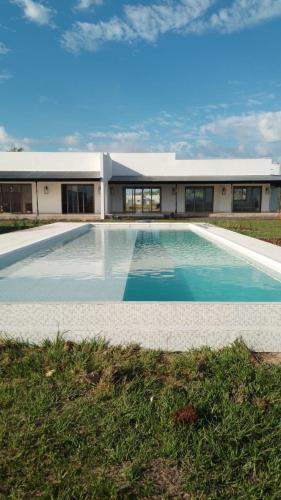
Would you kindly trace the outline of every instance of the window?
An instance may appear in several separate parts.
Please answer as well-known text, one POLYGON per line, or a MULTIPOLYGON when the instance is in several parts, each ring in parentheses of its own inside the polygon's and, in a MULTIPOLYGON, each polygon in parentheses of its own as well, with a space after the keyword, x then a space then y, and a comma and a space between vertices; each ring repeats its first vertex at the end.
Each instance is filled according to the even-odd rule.
POLYGON ((0 184, 0 212, 17 213, 32 213, 32 189, 31 184, 0 184))
POLYGON ((161 212, 161 188, 155 188, 147 187, 141 188, 137 187, 135 188, 129 187, 124 189, 124 208, 125 212, 137 213, 150 212, 161 212))
POLYGON ((213 187, 186 187, 185 196, 186 194, 185 202, 186 212, 213 212, 213 187))
POLYGON ((94 185, 86 185, 62 184, 62 213, 94 213, 94 185))
POLYGON ((234 200, 237 201, 246 201, 247 197, 247 188, 234 188, 234 200))
POLYGON ((247 186, 243 187, 233 187, 233 212, 261 212, 261 187, 252 187, 247 186))

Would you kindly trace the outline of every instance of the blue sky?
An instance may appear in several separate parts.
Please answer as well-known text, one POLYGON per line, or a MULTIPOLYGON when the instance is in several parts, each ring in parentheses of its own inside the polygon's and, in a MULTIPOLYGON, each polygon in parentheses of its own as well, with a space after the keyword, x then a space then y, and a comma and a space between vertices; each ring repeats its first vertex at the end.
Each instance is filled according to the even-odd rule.
POLYGON ((176 151, 179 157, 245 157, 270 156, 277 160, 281 160, 281 0, 125 0, 0 0, 0 150, 6 150, 12 145, 23 145, 26 150, 117 151, 176 151))

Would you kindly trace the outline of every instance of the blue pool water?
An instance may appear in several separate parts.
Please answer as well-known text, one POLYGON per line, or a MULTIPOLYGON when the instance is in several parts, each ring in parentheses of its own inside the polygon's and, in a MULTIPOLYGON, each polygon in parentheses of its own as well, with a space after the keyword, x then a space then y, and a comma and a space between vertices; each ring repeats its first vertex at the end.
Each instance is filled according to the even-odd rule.
POLYGON ((0 302, 103 301, 281 301, 281 282, 258 269, 238 255, 222 248, 188 230, 144 230, 97 227, 75 237, 64 237, 27 249, 25 253, 8 259, 2 258, 0 262, 0 302))

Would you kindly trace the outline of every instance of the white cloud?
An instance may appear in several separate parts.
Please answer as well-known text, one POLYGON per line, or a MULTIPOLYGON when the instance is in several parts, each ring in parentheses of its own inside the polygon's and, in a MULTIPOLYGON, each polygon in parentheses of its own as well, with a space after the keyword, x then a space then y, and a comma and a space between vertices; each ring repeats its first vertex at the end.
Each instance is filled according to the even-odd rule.
POLYGON ((103 4, 103 0, 78 0, 77 5, 74 7, 78 10, 86 10, 93 6, 99 6, 103 4))
MULTIPOLYGON (((124 128, 119 124, 112 124, 110 129, 96 131, 83 135, 77 132, 64 138, 64 145, 70 148, 92 151, 141 152, 155 151, 153 152, 175 151, 180 158, 252 157, 267 156, 277 160, 281 160, 281 110, 273 112, 250 112, 246 114, 234 114, 226 116, 217 116, 217 118, 203 121, 202 117, 207 115, 203 112, 200 119, 195 122, 191 120, 189 114, 185 116, 168 113, 164 110, 153 116, 148 117, 141 123, 136 123, 124 128), (178 120, 181 124, 181 128, 177 128, 173 126, 178 120), (162 118, 166 118, 168 123, 163 123, 162 118)), ((216 112, 223 112, 219 108, 216 112)))
POLYGON ((257 142, 265 142, 270 143, 277 142, 281 142, 281 111, 275 112, 267 112, 255 113, 244 115, 231 116, 215 120, 200 127, 200 130, 202 134, 208 133, 221 136, 230 135, 230 137, 234 135, 241 142, 251 139, 257 142))
POLYGON ((150 137, 149 132, 143 129, 139 130, 102 131, 98 131, 88 134, 90 141, 86 143, 86 147, 88 151, 104 151, 125 152, 129 152, 146 151, 150 148, 149 139, 150 137))
POLYGON ((30 144, 35 141, 31 140, 33 139, 27 138, 20 139, 12 136, 7 132, 4 126, 0 126, 0 151, 6 151, 15 146, 16 147, 22 147, 25 149, 29 149, 30 144))
POLYGON ((251 113, 244 115, 235 115, 217 119, 203 125, 199 128, 198 135, 199 139, 206 140, 213 150, 224 152, 230 151, 239 156, 242 154, 250 156, 261 155, 261 154, 281 158, 281 110, 274 112, 269 112, 251 113))
POLYGON ((7 71, 3 71, 1 72, 0 73, 0 83, 4 83, 5 81, 9 80, 13 77, 11 73, 7 71))
POLYGON ((10 137, 3 126, 0 126, 0 146, 4 144, 8 144, 11 138, 10 137))
POLYGON ((128 131, 114 132, 108 131, 104 132, 100 131, 89 134, 91 138, 100 139, 109 138, 114 140, 118 140, 122 141, 127 140, 134 140, 145 139, 149 137, 149 136, 148 132, 144 130, 139 130, 141 131, 128 131))
POLYGON ((9 0, 23 9, 23 13, 25 18, 31 22, 41 25, 49 25, 52 23, 52 19, 55 13, 54 9, 52 9, 40 3, 33 0, 9 0))
POLYGON ((214 13, 206 23, 205 28, 210 28, 223 33, 229 33, 259 24, 275 17, 281 16, 281 0, 235 0, 231 7, 221 9, 216 13, 214 13))
POLYGON ((62 142, 64 145, 72 147, 77 146, 79 145, 81 137, 79 133, 77 132, 76 132, 73 134, 67 135, 63 137, 62 142))
POLYGON ((4 55, 8 53, 9 51, 10 53, 10 49, 2 42, 0 42, 0 55, 4 55))
MULTIPOLYGON (((77 52, 83 50, 94 51, 104 42, 131 42, 137 40, 142 40, 148 42, 154 42, 162 35, 168 32, 175 32, 179 34, 195 33, 199 34, 210 31, 216 31, 222 33, 230 33, 263 23, 275 17, 281 16, 281 0, 234 0, 231 6, 226 8, 218 8, 216 12, 209 13, 209 8, 216 5, 219 0, 164 0, 158 3, 132 5, 128 4, 124 6, 122 17, 113 17, 107 21, 100 21, 96 23, 90 23, 76 22, 69 31, 65 32, 62 37, 62 44, 68 51, 77 52)), ((80 4, 88 5, 91 0, 80 0, 80 4)))
POLYGON ((119 41, 128 42, 136 40, 143 40, 149 42, 155 42, 159 36, 170 31, 178 31, 183 29, 190 23, 204 14, 212 4, 214 0, 165 0, 158 4, 152 4, 148 6, 142 5, 126 5, 124 8, 124 14, 123 18, 115 17, 106 22, 101 21, 97 23, 88 23, 76 22, 73 26, 71 30, 63 34, 62 41, 63 46, 68 50, 73 52, 77 52, 83 49, 93 51, 97 49, 99 45, 107 41, 119 41))
POLYGON ((139 5, 136 6, 128 5, 124 7, 125 17, 130 27, 131 27, 137 38, 149 41, 155 41, 160 35, 170 31, 177 31, 188 25, 192 21, 203 15, 213 2, 212 0, 182 0, 175 2, 162 2, 162 4, 153 4, 149 6, 139 5))
MULTIPOLYGON (((149 142, 150 135, 145 129, 133 130, 130 129, 126 130, 121 129, 119 130, 115 130, 97 131, 85 134, 84 135, 78 132, 63 136, 59 141, 55 140, 50 140, 50 143, 59 145, 59 150, 76 151, 125 151, 129 152, 138 151, 144 151, 150 147, 149 142)), ((119 127, 113 125, 112 129, 119 127)))
POLYGON ((180 141, 172 143, 169 146, 169 150, 173 152, 175 152, 179 155, 189 155, 192 150, 192 146, 189 142, 185 141, 180 141))

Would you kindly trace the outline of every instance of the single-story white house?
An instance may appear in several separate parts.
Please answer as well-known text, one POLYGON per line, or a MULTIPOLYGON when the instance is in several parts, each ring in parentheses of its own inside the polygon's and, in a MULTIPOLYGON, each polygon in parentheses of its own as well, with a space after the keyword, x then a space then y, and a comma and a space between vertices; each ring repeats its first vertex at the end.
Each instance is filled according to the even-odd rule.
POLYGON ((85 215, 104 219, 107 215, 132 216, 190 216, 223 213, 271 213, 279 211, 281 176, 280 165, 267 158, 251 159, 177 159, 175 153, 121 153, 47 152, 0 152, 0 215, 22 214, 26 216, 54 217, 59 216, 69 217, 85 215))

